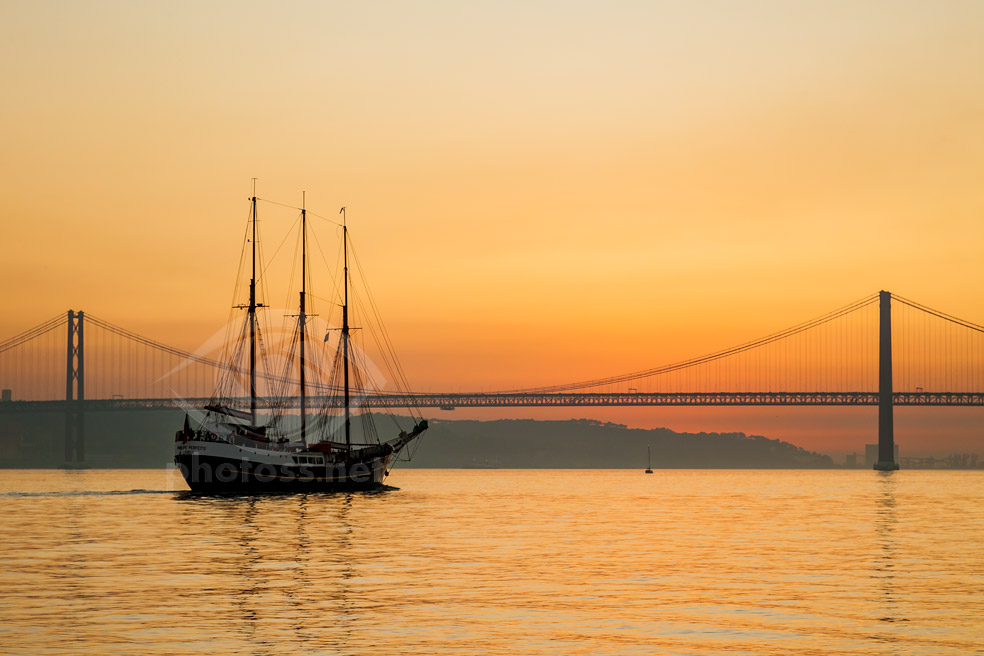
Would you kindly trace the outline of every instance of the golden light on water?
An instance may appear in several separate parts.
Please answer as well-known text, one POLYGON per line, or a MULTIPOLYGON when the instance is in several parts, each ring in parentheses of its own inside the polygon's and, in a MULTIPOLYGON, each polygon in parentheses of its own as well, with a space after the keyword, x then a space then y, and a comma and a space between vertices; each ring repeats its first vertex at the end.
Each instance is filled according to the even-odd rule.
POLYGON ((981 475, 977 472, 766 471, 660 470, 650 477, 637 470, 399 470, 390 481, 402 489, 366 494, 193 497, 166 490, 162 470, 14 472, 0 481, 0 520, 18 530, 1 533, 5 593, 0 603, 5 618, 0 643, 8 654, 36 653, 38 645, 81 654, 132 651, 134 644, 145 654, 336 653, 383 654, 481 653, 485 654, 676 653, 700 654, 745 653, 883 654, 886 650, 954 655, 978 653, 984 646, 975 620, 980 614, 981 475))

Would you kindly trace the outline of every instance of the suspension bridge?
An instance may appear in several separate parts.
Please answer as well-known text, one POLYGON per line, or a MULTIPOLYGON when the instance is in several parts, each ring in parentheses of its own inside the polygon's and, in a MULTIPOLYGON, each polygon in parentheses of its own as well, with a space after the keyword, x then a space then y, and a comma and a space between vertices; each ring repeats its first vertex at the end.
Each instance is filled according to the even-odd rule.
MULTIPOLYGON (((440 408, 586 406, 878 406, 879 469, 895 469, 893 407, 898 406, 984 406, 984 327, 883 290, 806 322, 733 347, 683 361, 613 376, 552 385, 484 393, 430 393, 413 395, 377 392, 360 400, 365 409, 411 406, 440 408)), ((248 407, 245 369, 227 360, 216 346, 193 353, 138 334, 93 315, 69 310, 0 343, 0 416, 29 412, 63 412, 65 416, 65 461, 84 461, 84 419, 86 412, 195 407, 213 400, 220 383, 241 380, 243 395, 222 400, 234 406, 248 407)), ((263 344, 266 365, 258 408, 299 407, 298 383, 287 374, 275 344, 263 344)), ((316 382, 308 387, 312 404, 333 402, 332 390, 316 382)))

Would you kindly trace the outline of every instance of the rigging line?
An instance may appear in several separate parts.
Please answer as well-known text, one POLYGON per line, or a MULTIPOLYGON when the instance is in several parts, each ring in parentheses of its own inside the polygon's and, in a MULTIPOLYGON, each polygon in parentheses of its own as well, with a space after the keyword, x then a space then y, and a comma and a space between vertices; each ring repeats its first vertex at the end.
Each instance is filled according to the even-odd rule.
MULTIPOLYGON (((300 210, 305 209, 296 206, 271 200, 257 197, 257 200, 291 209, 300 210)), ((321 219, 338 226, 342 226, 342 224, 329 218, 315 213, 310 210, 306 210, 308 216, 313 216, 321 219)))
MULTIPOLYGON (((374 322, 367 322, 367 326, 377 348, 380 351, 385 368, 398 392, 402 392, 407 397, 411 399, 411 406, 407 408, 412 412, 417 405, 405 377, 399 369, 399 362, 394 362, 395 358, 390 357, 386 352, 386 346, 382 343, 374 322)), ((361 297, 360 295, 356 295, 355 299, 358 307, 365 312, 361 297)), ((375 388, 379 395, 385 394, 381 389, 375 388)))
POLYGON ((265 275, 267 270, 273 263, 281 249, 300 222, 300 214, 295 220, 293 225, 289 229, 271 257, 267 260, 265 265, 263 265, 258 275, 258 279, 265 280, 265 275))
MULTIPOLYGON (((266 345, 264 338, 265 328, 261 328, 259 322, 256 327, 255 335, 259 353, 259 361, 262 365, 263 369, 263 373, 268 377, 263 379, 267 381, 266 397, 270 397, 271 387, 269 376, 271 368, 269 362, 266 345)), ((262 377, 261 373, 258 377, 262 377)))
POLYGON ((321 219, 336 226, 342 227, 344 225, 332 219, 318 214, 308 210, 308 214, 321 219))
POLYGON ((849 314, 876 302, 879 298, 879 294, 873 294, 849 305, 806 322, 753 341, 703 356, 651 369, 606 378, 596 379, 563 385, 502 391, 501 393, 539 393, 580 389, 639 379, 648 375, 656 375, 685 369, 731 356, 797 335, 810 329, 849 314))
POLYGON ((280 202, 258 197, 256 197, 256 200, 271 204, 276 205, 290 209, 294 209, 300 211, 302 210, 302 208, 280 202))
MULTIPOLYGON (((366 370, 365 363, 362 359, 366 357, 364 353, 357 356, 359 358, 356 369, 356 378, 357 384, 361 384, 361 406, 363 414, 364 435, 375 443, 379 443, 378 427, 376 425, 373 401, 382 397, 380 390, 374 386, 370 386, 371 378, 367 377, 363 380, 362 372, 366 370)), ((388 416, 398 429, 403 430, 392 412, 380 408, 378 414, 388 416)))
MULTIPOLYGON (((135 341, 144 345, 175 356, 185 358, 196 362, 223 370, 239 372, 240 368, 233 364, 218 361, 166 345, 114 325, 93 315, 86 315, 87 321, 91 320, 96 325, 118 336, 135 341)), ((279 377, 264 370, 264 372, 258 372, 258 376, 268 382, 274 383, 283 382, 279 377)), ((235 353, 241 355, 244 348, 240 340, 235 353)))
MULTIPOLYGON (((243 280, 245 272, 245 265, 251 241, 251 223, 257 219, 254 213, 255 206, 251 201, 248 206, 240 257, 235 283, 233 287, 227 320, 224 332, 223 350, 222 355, 224 356, 228 354, 229 345, 232 344, 233 328, 236 324, 237 310, 242 309, 244 305, 237 303, 237 299, 243 290, 243 280)), ((216 395, 220 392, 217 386, 214 391, 216 395)), ((255 193, 255 181, 254 183, 254 195, 255 193)))
MULTIPOLYGON (((302 231, 298 229, 296 239, 294 256, 291 260, 291 271, 288 279, 287 292, 287 298, 283 306, 285 308, 291 308, 291 298, 294 288, 293 289, 297 267, 297 254, 301 249, 302 235, 302 231)), ((281 320, 281 334, 286 334, 288 331, 288 324, 293 324, 300 325, 300 314, 298 313, 296 322, 290 320, 295 316, 285 310, 282 315, 281 320)))
MULTIPOLYGON (((397 373, 394 369, 392 360, 384 354, 384 347, 381 343, 375 327, 372 322, 367 322, 368 329, 378 350, 381 352, 382 360, 387 372, 395 386, 400 390, 400 381, 397 373)), ((360 297, 356 296, 357 304, 359 308, 364 308, 360 297)), ((380 393, 383 391, 379 389, 380 393)))
POLYGON ((299 336, 296 332, 292 332, 291 339, 286 356, 283 363, 282 383, 276 393, 279 398, 284 399, 283 404, 286 408, 286 401, 287 393, 291 391, 293 382, 290 378, 291 373, 295 366, 295 362, 298 356, 299 344, 299 336))
MULTIPOLYGON (((227 337, 222 346, 221 358, 224 362, 233 363, 240 361, 235 357, 238 352, 238 346, 242 338, 246 322, 243 321, 235 340, 230 339, 232 332, 232 323, 229 324, 226 331, 227 337)), ((229 381, 239 375, 238 370, 234 365, 228 369, 219 369, 219 373, 216 379, 211 398, 213 401, 222 396, 223 392, 231 386, 229 381)))
POLYGON ((909 306, 927 313, 950 322, 975 331, 984 333, 984 326, 979 325, 974 323, 942 312, 916 302, 897 295, 893 295, 893 299, 897 300, 909 306))
POLYGON ((338 385, 341 375, 341 366, 340 345, 336 347, 335 357, 331 358, 331 368, 329 372, 328 383, 334 387, 333 392, 321 396, 315 412, 321 425, 321 432, 333 435, 338 432, 340 418, 335 410, 341 407, 340 392, 338 385))
POLYGON ((246 219, 243 225, 243 238, 241 241, 241 252, 240 265, 238 270, 241 274, 244 268, 245 261, 250 250, 247 245, 251 242, 251 226, 256 217, 254 216, 252 203, 248 203, 246 211, 246 219))
POLYGON ((338 347, 336 347, 335 356, 330 359, 331 365, 329 372, 327 383, 330 387, 329 391, 331 393, 323 395, 316 411, 317 416, 322 417, 322 423, 327 423, 331 409, 335 407, 334 401, 338 398, 339 394, 338 382, 341 376, 340 371, 341 366, 338 347))
MULTIPOLYGON (((399 423, 398 418, 403 418, 403 416, 391 411, 387 411, 382 407, 392 395, 377 389, 371 389, 366 391, 366 395, 369 400, 366 405, 379 409, 381 414, 386 415, 398 429, 402 430, 403 426, 399 423), (381 403, 377 406, 373 405, 371 401, 378 401, 381 403)), ((410 414, 410 418, 416 420, 417 416, 413 412, 414 408, 408 408, 410 414)))
MULTIPOLYGON (((267 300, 269 305, 269 299, 274 298, 270 293, 267 283, 266 272, 273 261, 273 258, 267 258, 265 254, 266 250, 265 240, 261 238, 259 230, 257 225, 255 256, 260 265, 260 270, 256 279, 256 288, 255 292, 257 301, 257 309, 263 305, 258 300, 267 300)), ((265 312, 258 312, 254 314, 257 327, 269 328, 270 323, 270 319, 265 312)), ((290 229, 285 234, 281 244, 276 248, 274 254, 278 253, 280 249, 286 241, 290 234, 290 229)))
MULTIPOLYGON (((408 410, 412 413, 417 405, 405 375, 399 368, 399 363, 393 355, 392 352, 388 353, 385 345, 381 340, 379 332, 373 322, 368 322, 369 331, 377 348, 380 352, 385 367, 397 391, 401 392, 411 400, 408 410)), ((360 295, 356 299, 359 307, 363 309, 363 305, 360 295)), ((385 328, 380 327, 382 331, 385 328)))
MULTIPOLYGON (((391 339, 385 326, 371 290, 368 285, 367 278, 362 267, 356 248, 350 239, 351 248, 356 267, 363 282, 363 286, 375 319, 385 342, 385 348, 380 344, 381 349, 384 353, 384 360, 391 358, 393 367, 397 374, 396 385, 401 385, 406 393, 412 398, 412 389, 402 367, 391 339)), ((416 408, 416 402, 412 405, 416 408)))
POLYGON ((246 386, 239 381, 245 381, 248 374, 244 365, 248 331, 248 322, 242 320, 236 341, 229 348, 227 353, 230 366, 228 370, 220 370, 220 384, 216 390, 214 401, 218 402, 222 397, 231 395, 236 386, 246 386))
MULTIPOLYGON (((332 289, 335 294, 335 298, 326 298, 309 291, 307 297, 322 301, 329 309, 327 313, 322 317, 327 327, 332 326, 332 319, 334 311, 339 311, 341 294, 339 287, 339 277, 331 272, 339 270, 338 262, 341 258, 341 245, 339 245, 335 269, 329 266, 316 231, 312 230, 309 234, 313 237, 319 253, 321 257, 330 280, 332 281, 332 289)), ((323 338, 323 343, 328 338, 323 338)))
POLYGON ((250 225, 255 219, 252 212, 252 204, 250 204, 247 214, 247 219, 245 227, 245 233, 242 242, 240 261, 237 270, 237 276, 233 290, 233 297, 230 304, 233 309, 230 312, 229 322, 231 323, 233 317, 232 313, 237 305, 236 300, 237 295, 241 288, 248 249, 247 244, 249 244, 251 236, 250 225))
MULTIPOLYGON (((314 240, 326 269, 331 280, 334 281, 333 290, 337 298, 341 297, 338 281, 339 276, 332 271, 338 272, 338 263, 341 253, 340 254, 341 246, 336 257, 336 266, 333 268, 329 265, 317 235, 317 230, 312 230, 310 234, 314 237, 314 240)), ((336 300, 327 299, 316 295, 316 297, 330 304, 335 304, 336 300)))

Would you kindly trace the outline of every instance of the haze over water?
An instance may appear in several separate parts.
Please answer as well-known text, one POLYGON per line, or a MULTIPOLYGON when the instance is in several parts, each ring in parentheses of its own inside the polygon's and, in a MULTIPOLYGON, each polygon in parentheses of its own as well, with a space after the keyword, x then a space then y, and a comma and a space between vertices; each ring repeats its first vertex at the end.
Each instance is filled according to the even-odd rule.
POLYGON ((979 472, 757 471, 658 471, 650 477, 634 470, 396 470, 389 481, 397 488, 378 493, 221 498, 198 498, 170 490, 183 486, 160 471, 34 471, 6 471, 0 481, 0 554, 0 652, 7 654, 773 654, 981 654, 984 575, 984 474, 979 472))

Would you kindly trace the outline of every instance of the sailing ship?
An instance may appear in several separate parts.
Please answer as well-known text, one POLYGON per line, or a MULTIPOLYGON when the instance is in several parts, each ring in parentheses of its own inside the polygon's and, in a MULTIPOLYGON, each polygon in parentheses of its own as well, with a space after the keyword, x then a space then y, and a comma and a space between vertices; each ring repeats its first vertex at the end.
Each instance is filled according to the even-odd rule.
MULTIPOLYGON (((275 411, 262 423, 258 414, 257 347, 260 340, 257 310, 264 306, 257 301, 257 196, 253 193, 250 212, 252 261, 248 303, 238 307, 246 310, 244 336, 248 336, 248 411, 242 407, 242 399, 224 397, 220 388, 200 410, 187 408, 183 428, 175 434, 174 461, 193 493, 240 494, 302 491, 323 492, 373 490, 382 487, 393 463, 429 426, 414 408, 409 408, 412 427, 401 428, 398 420, 390 439, 380 439, 371 410, 372 393, 353 384, 366 382, 355 366, 349 318, 349 239, 345 211, 342 207, 343 292, 340 335, 333 359, 329 384, 320 383, 320 404, 309 427, 309 383, 306 379, 309 360, 307 330, 307 210, 301 207, 301 286, 296 328, 299 397, 285 395, 266 403, 275 411), (353 397, 358 398, 364 411, 358 419, 364 433, 360 439, 353 435, 353 397), (292 426, 285 409, 298 397, 300 431, 292 426)), ((231 364, 229 371, 241 371, 231 364)), ((408 421, 405 416, 393 419, 408 421)))
POLYGON ((645 470, 645 474, 653 474, 653 471, 651 467, 651 445, 647 445, 647 469, 645 470))

